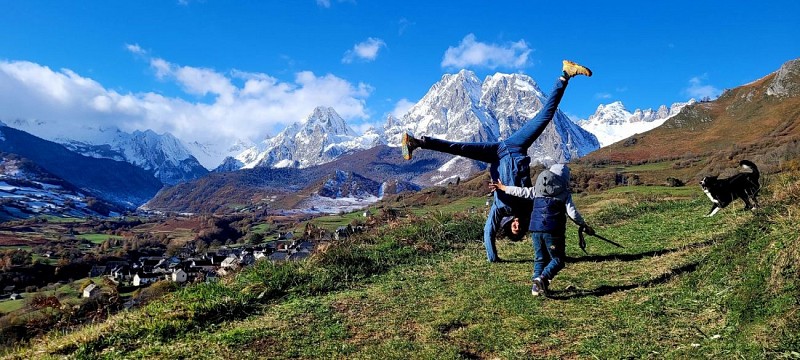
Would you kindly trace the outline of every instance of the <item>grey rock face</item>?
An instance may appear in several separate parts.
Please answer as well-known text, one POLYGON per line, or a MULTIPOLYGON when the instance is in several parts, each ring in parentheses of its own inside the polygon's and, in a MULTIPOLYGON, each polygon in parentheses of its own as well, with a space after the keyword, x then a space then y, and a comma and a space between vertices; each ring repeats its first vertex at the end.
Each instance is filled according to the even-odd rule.
POLYGON ((779 97, 791 97, 800 95, 800 59, 785 62, 776 73, 775 77, 767 89, 767 95, 779 97))

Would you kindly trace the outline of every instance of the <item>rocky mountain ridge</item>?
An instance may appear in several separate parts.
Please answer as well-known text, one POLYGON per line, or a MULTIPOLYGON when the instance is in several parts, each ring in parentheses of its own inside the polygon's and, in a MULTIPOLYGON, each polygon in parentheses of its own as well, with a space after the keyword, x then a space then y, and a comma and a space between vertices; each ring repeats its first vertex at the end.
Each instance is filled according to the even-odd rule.
MULTIPOLYGON (((547 95, 541 91, 535 81, 527 75, 497 73, 480 81, 472 71, 463 70, 456 74, 447 74, 438 82, 431 87, 427 94, 400 119, 395 120, 385 128, 385 136, 388 144, 398 144, 403 133, 408 132, 416 136, 429 136, 451 141, 466 142, 497 141, 508 137, 526 122, 536 116, 542 107, 547 95)), ((559 110, 542 134, 528 150, 533 162, 565 162, 585 155, 599 147, 596 137, 575 124, 559 110)))
POLYGON ((73 132, 56 130, 46 121, 32 121, 21 119, 15 119, 8 123, 10 127, 27 132, 41 138, 58 143, 75 152, 89 157, 110 159, 118 161, 125 161, 153 174, 156 178, 164 184, 171 185, 197 178, 204 175, 208 172, 179 140, 169 133, 158 134, 151 130, 126 132, 114 127, 83 127, 78 131, 73 132))
POLYGON ((679 113, 685 106, 695 104, 696 100, 692 99, 687 102, 674 103, 669 107, 662 105, 657 109, 637 109, 632 112, 628 111, 620 100, 609 104, 599 105, 596 111, 588 119, 576 121, 582 128, 597 136, 601 146, 606 146, 636 134, 644 132, 662 125, 665 121, 679 113))
POLYGON ((75 186, 82 191, 95 197, 114 204, 122 208, 133 209, 149 200, 163 185, 152 173, 128 163, 104 158, 88 157, 69 150, 64 146, 35 136, 23 131, 6 126, 0 126, 0 151, 11 154, 15 154, 34 163, 39 167, 75 186))

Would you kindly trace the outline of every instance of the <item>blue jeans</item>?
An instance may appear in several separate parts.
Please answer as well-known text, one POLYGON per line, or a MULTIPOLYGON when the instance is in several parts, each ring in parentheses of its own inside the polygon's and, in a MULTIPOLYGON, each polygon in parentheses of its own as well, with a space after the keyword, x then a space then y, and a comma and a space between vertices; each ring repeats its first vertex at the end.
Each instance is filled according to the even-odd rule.
MULTIPOLYGON (((547 100, 534 119, 530 120, 506 139, 498 142, 479 142, 467 143, 453 142, 424 136, 422 148, 456 155, 487 163, 492 180, 501 180, 503 184, 517 186, 528 187, 532 186, 530 175, 530 159, 527 154, 528 149, 541 134, 554 117, 568 82, 559 79, 556 83, 547 100)), ((484 229, 484 245, 486 249, 488 261, 492 262, 497 260, 495 242, 497 229, 503 217, 508 216, 517 216, 520 220, 520 232, 526 233, 533 205, 531 200, 509 196, 503 192, 495 192, 494 204, 490 210, 484 229)))
POLYGON ((534 259, 533 274, 532 278, 538 277, 549 281, 562 269, 565 267, 565 238, 564 234, 556 234, 544 232, 532 232, 532 243, 535 255, 534 259))

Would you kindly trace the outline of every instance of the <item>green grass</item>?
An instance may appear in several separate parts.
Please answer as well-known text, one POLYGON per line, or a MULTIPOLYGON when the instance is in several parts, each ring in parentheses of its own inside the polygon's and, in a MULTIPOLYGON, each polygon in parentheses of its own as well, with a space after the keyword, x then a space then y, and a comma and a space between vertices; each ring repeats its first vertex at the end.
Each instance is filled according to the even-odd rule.
POLYGON ((483 212, 487 211, 489 207, 486 204, 487 200, 490 200, 489 204, 491 204, 491 198, 487 197, 465 197, 448 203, 436 206, 414 207, 410 209, 412 213, 418 216, 425 216, 432 213, 459 213, 472 211, 479 212, 483 212))
POLYGON ((262 234, 269 232, 270 228, 270 224, 264 223, 260 224, 259 224, 252 227, 251 232, 262 234))
MULTIPOLYGON (((359 211, 342 214, 330 215, 323 216, 315 218, 309 221, 316 226, 330 231, 334 231, 339 227, 348 225, 354 220, 364 220, 363 213, 364 209, 359 211)), ((305 222, 296 228, 300 233, 303 229, 305 222)))
POLYGON ((35 253, 31 256, 33 262, 39 262, 50 265, 55 265, 58 263, 58 259, 45 257, 35 253))
POLYGON ((18 250, 32 251, 33 247, 32 246, 24 245, 12 245, 10 246, 0 246, 0 251, 9 250, 18 250))
POLYGON ((621 194, 657 195, 684 197, 698 196, 702 194, 702 190, 698 187, 682 186, 684 187, 653 186, 620 186, 608 190, 602 194, 606 196, 613 196, 621 194))
POLYGON ((663 162, 649 163, 645 164, 632 166, 627 166, 615 167, 625 173, 634 173, 641 172, 660 171, 673 169, 672 168, 674 161, 667 161, 663 162))
POLYGON ((0 301, 0 314, 4 314, 20 309, 25 305, 25 299, 9 300, 7 299, 0 301))
MULTIPOLYGON (((485 204, 487 198, 479 197, 464 197, 442 205, 426 207, 410 207, 406 209, 411 213, 418 216, 425 216, 434 213, 443 213, 448 214, 469 212, 472 208, 477 212, 481 212, 488 209, 485 204)), ((364 209, 349 213, 323 216, 315 218, 309 221, 314 225, 330 231, 335 231, 338 227, 350 224, 355 220, 362 221, 367 220, 363 216, 364 209)), ((368 210, 371 214, 375 215, 380 211, 370 207, 368 210)), ((303 230, 304 223, 296 227, 298 233, 303 230)))
POLYGON ((101 244, 107 240, 112 239, 122 239, 122 236, 97 233, 96 233, 94 234, 81 234, 76 236, 77 239, 87 240, 95 244, 101 244))
MULTIPOLYGON (((579 205, 592 209, 583 213, 599 233, 626 246, 621 249, 589 237, 586 255, 577 246, 575 226, 568 226, 567 245, 568 264, 552 284, 550 297, 530 297, 531 245, 527 242, 498 241, 498 252, 507 262, 488 264, 480 240, 483 215, 434 213, 337 244, 306 262, 279 264, 260 262, 229 279, 181 289, 141 309, 113 316, 107 321, 64 334, 53 334, 9 352, 9 358, 70 356, 76 358, 216 358, 234 353, 239 358, 407 359, 501 358, 506 359, 549 358, 693 358, 797 358, 800 347, 800 250, 796 230, 799 194, 776 199, 765 190, 759 212, 741 212, 737 203, 710 218, 703 217, 709 202, 701 196, 657 196, 641 188, 642 192, 606 194, 604 198, 579 197, 579 205)), ((788 183, 774 182, 784 189, 799 189, 800 179, 788 183)))
POLYGON ((63 217, 59 217, 50 215, 46 215, 42 217, 47 220, 50 223, 81 223, 86 221, 86 219, 82 218, 63 217))

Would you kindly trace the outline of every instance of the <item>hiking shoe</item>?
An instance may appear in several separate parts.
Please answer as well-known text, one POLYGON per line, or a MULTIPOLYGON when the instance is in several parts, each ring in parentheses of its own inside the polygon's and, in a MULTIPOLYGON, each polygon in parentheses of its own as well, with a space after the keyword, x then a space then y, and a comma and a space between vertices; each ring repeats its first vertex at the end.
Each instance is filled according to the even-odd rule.
POLYGON ((533 279, 533 282, 531 290, 531 295, 533 296, 537 296, 541 294, 544 295, 545 291, 543 280, 538 277, 533 279))
POLYGON ((416 144, 416 139, 407 133, 404 133, 402 137, 401 147, 402 151, 403 158, 406 160, 412 160, 412 154, 413 150, 417 147, 416 144))
POLYGON ((574 62, 567 60, 563 60, 563 64, 562 69, 565 77, 570 78, 579 75, 584 75, 588 77, 592 77, 592 71, 586 67, 578 64, 574 62))

